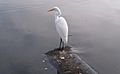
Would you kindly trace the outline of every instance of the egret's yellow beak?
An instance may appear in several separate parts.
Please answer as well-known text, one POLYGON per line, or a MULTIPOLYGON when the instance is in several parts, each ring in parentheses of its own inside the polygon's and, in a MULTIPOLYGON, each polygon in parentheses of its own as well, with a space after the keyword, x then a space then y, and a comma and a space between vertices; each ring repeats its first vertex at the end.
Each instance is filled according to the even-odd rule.
POLYGON ((53 9, 49 9, 48 12, 55 10, 52 8, 53 9))

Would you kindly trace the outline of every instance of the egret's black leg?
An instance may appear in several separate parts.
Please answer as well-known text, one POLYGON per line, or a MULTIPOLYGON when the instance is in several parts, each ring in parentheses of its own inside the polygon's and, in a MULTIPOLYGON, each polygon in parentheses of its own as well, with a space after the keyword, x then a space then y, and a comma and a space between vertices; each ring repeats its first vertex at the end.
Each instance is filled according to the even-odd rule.
POLYGON ((64 42, 62 40, 62 49, 64 49, 64 42))
POLYGON ((60 37, 60 43, 59 48, 61 48, 62 39, 60 37))

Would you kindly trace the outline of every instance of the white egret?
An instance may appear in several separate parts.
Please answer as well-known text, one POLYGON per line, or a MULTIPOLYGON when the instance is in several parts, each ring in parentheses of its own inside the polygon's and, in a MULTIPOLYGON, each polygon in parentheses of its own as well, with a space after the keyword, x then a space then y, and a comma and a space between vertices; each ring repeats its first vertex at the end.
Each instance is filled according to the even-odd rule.
POLYGON ((61 10, 57 7, 53 7, 52 9, 48 10, 48 12, 53 11, 54 11, 55 21, 56 29, 60 37, 60 43, 59 47, 61 48, 61 44, 62 42, 62 47, 66 47, 64 46, 67 45, 68 39, 68 26, 66 21, 64 17, 61 16, 61 10))

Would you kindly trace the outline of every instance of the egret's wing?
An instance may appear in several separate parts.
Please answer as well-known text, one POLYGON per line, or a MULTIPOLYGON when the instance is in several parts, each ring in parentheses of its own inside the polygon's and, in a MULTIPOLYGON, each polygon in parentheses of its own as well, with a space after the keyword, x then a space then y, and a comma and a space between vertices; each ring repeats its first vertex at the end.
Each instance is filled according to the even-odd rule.
POLYGON ((58 17, 60 18, 57 18, 55 22, 56 24, 56 28, 60 36, 65 43, 67 43, 68 39, 68 26, 66 20, 62 17, 58 17))

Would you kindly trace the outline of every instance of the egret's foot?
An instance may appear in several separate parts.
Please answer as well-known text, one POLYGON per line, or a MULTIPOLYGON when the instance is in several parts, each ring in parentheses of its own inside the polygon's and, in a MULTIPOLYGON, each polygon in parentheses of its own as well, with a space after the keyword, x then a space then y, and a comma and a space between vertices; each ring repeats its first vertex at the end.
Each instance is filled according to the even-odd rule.
POLYGON ((62 50, 62 47, 59 47, 58 50, 62 50))

